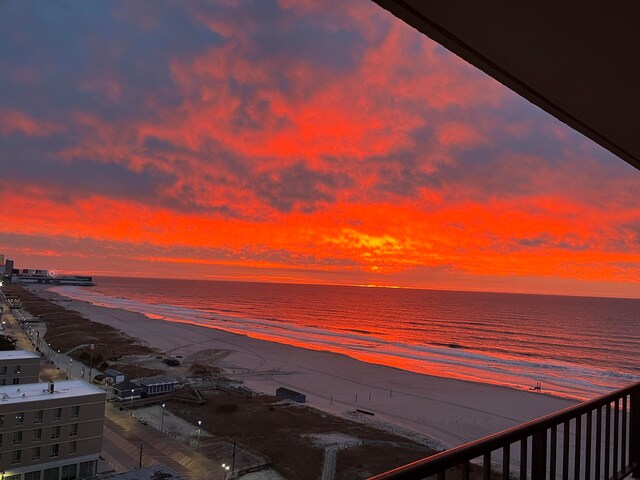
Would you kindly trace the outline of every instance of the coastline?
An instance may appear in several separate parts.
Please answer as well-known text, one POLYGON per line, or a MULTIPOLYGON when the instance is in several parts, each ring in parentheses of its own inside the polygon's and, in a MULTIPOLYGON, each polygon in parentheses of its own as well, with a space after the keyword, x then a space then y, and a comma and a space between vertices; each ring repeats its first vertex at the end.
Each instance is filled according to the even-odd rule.
MULTIPOLYGON (((569 406, 575 402, 538 393, 467 381, 426 375, 360 361, 341 354, 280 344, 203 326, 151 318, 139 313, 101 306, 66 298, 60 305, 80 313, 93 321, 109 325, 167 354, 182 355, 185 359, 222 368, 227 377, 243 381, 251 389, 271 395, 281 386, 305 393, 309 406, 335 415, 353 417, 356 408, 372 412, 376 416, 359 416, 360 420, 441 448, 448 448, 486 436, 569 406)), ((59 294, 43 289, 29 289, 42 298, 63 297, 59 294)))

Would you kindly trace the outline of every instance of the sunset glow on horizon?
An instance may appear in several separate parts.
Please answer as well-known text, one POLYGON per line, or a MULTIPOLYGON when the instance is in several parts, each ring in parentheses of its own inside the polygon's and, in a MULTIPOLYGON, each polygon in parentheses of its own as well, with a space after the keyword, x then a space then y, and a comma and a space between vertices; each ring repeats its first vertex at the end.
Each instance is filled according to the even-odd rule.
POLYGON ((534 106, 369 1, 188 1, 86 2, 65 0, 58 2, 0 2, 0 183, 3 215, 0 224, 0 251, 22 268, 45 268, 104 276, 132 276, 612 296, 640 298, 640 172, 534 106))

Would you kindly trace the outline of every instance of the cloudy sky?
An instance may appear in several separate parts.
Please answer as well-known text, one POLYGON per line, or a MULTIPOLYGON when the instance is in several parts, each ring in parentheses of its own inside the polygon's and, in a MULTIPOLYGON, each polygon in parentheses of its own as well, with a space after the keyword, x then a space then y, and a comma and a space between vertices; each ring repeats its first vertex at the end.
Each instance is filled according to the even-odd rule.
POLYGON ((606 295, 639 297, 640 173, 391 16, 369 0, 142 1, 0 0, 0 188, 1 194, 0 251, 21 266, 108 275, 172 277, 606 295))

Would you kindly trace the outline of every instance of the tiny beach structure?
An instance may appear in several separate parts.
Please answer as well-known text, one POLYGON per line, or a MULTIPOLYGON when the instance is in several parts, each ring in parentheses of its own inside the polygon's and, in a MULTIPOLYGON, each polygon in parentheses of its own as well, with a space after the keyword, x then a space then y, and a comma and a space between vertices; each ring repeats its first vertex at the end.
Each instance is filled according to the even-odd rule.
POLYGON ((108 385, 113 385, 119 383, 124 382, 126 378, 125 374, 117 370, 113 369, 106 369, 103 373, 104 379, 104 383, 108 385))
POLYGON ((140 387, 144 396, 150 396, 169 393, 175 391, 178 381, 172 378, 165 376, 155 376, 151 377, 147 377, 134 380, 140 387))
POLYGON ((125 400, 136 399, 141 398, 142 394, 142 389, 139 385, 128 380, 113 385, 113 393, 119 401, 125 400))
POLYGON ((279 387, 276 391, 276 398, 281 399, 293 400, 298 403, 306 403, 306 395, 296 391, 283 387, 279 387))

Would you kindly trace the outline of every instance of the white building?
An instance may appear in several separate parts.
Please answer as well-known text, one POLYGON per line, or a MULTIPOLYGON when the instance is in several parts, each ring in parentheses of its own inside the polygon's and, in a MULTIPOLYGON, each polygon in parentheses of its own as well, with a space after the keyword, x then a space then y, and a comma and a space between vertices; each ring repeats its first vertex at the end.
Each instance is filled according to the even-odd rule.
POLYGON ((22 350, 10 350, 6 351, 0 351, 0 386, 21 384, 36 383, 39 381, 40 364, 40 356, 33 352, 22 350))
POLYGON ((72 480, 90 478, 96 474, 98 458, 102 447, 102 435, 104 422, 105 392, 81 380, 71 380, 54 383, 33 383, 0 387, 0 470, 3 474, 3 480, 72 480))

